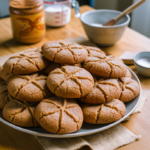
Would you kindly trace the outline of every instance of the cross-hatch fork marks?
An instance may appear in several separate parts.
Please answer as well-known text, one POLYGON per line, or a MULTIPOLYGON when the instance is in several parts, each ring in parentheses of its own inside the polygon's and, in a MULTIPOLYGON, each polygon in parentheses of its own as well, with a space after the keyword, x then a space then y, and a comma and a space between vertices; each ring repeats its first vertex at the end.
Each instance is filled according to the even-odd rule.
POLYGON ((43 118, 43 116, 47 116, 51 114, 53 114, 60 111, 59 122, 59 128, 57 132, 55 133, 58 133, 59 132, 61 128, 61 124, 64 112, 77 123, 77 130, 78 128, 78 122, 74 117, 74 116, 67 111, 67 109, 76 107, 78 105, 73 105, 67 106, 67 101, 65 98, 63 101, 63 105, 62 106, 58 105, 54 102, 50 100, 45 100, 42 102, 50 103, 54 105, 59 109, 52 112, 50 112, 44 115, 43 113, 42 117, 39 119, 43 118))
POLYGON ((99 84, 108 85, 115 87, 117 89, 118 89, 117 85, 114 84, 110 82, 101 81, 99 82, 100 81, 96 82, 99 84))
POLYGON ((115 110, 123 117, 123 116, 118 108, 114 106, 112 106, 108 104, 104 104, 105 107, 108 107, 115 110))
POLYGON ((67 44, 67 45, 62 42, 60 42, 58 43, 62 45, 60 46, 53 46, 49 48, 59 48, 61 49, 57 50, 57 52, 54 57, 53 60, 54 61, 57 54, 61 51, 65 49, 69 50, 72 54, 73 58, 74 56, 74 61, 77 62, 76 52, 75 54, 74 51, 71 49, 79 48, 77 49, 82 49, 82 47, 77 47, 73 46, 75 47, 70 47, 71 45, 75 45, 73 44, 67 44))
POLYGON ((55 133, 58 133, 60 131, 61 127, 62 120, 65 107, 67 104, 67 100, 65 99, 64 98, 63 105, 60 109, 59 123, 59 127, 57 132, 55 133))
MULTIPOLYGON (((78 69, 70 73, 66 72, 68 73, 64 73, 60 68, 60 72, 56 72, 56 73, 54 71, 55 75, 57 73, 58 73, 66 75, 67 77, 60 82, 60 84, 55 87, 54 92, 54 94, 56 90, 66 81, 73 78, 76 78, 76 80, 78 79, 74 76, 72 76, 76 73, 81 71, 83 69, 78 69)), ((65 68, 64 67, 64 69, 65 69, 65 68)), ((66 71, 67 71, 67 70, 66 69, 66 71)))
POLYGON ((107 102, 107 99, 106 94, 103 89, 98 85, 100 84, 97 84, 96 87, 99 88, 99 91, 100 89, 103 94, 105 98, 105 102, 107 102))
POLYGON ((27 107, 29 112, 32 117, 31 116, 32 120, 33 126, 35 126, 35 121, 34 123, 35 119, 34 121, 34 116, 32 108, 29 107, 31 106, 27 107))
POLYGON ((96 49, 89 48, 85 47, 85 48, 88 52, 88 56, 94 56, 96 55, 92 55, 91 52, 92 51, 100 52, 100 53, 105 55, 105 53, 100 50, 96 49))
POLYGON ((97 112, 96 123, 97 125, 97 121, 98 122, 101 110, 102 110, 103 104, 101 105, 100 106, 97 112))
POLYGON ((130 87, 127 85, 133 82, 131 81, 125 84, 119 77, 119 83, 120 83, 122 87, 121 91, 122 91, 119 99, 121 99, 122 95, 122 92, 126 89, 130 90, 134 95, 136 97, 135 91, 130 87))
MULTIPOLYGON (((34 84, 35 86, 39 88, 42 92, 45 92, 43 88, 42 89, 41 85, 39 85, 36 81, 36 77, 38 81, 39 79, 40 81, 40 78, 35 76, 35 77, 32 78, 32 79, 28 76, 21 76, 19 77, 28 81, 24 82, 18 90, 15 96, 16 98, 22 88, 30 83, 34 84)), ((44 94, 46 93, 43 93, 44 98, 45 97, 44 94)), ((41 76, 41 81, 43 79, 41 76)), ((45 79, 45 78, 44 77, 44 79, 45 79)))
POLYGON ((28 62, 34 65, 36 65, 36 66, 38 69, 39 71, 39 68, 35 62, 35 61, 32 60, 32 58, 37 58, 39 57, 35 57, 23 55, 20 54, 20 56, 13 56, 9 58, 9 60, 15 58, 21 58, 15 63, 13 63, 11 73, 13 73, 14 67, 16 65, 23 59, 27 60, 28 62))
POLYGON ((34 124, 35 126, 33 114, 31 110, 29 109, 31 109, 29 105, 27 105, 29 104, 25 102, 21 102, 16 100, 11 100, 14 101, 16 103, 18 103, 22 105, 24 107, 18 112, 13 113, 15 114, 10 114, 13 115, 12 119, 12 123, 14 119, 16 114, 22 113, 25 109, 28 109, 29 112, 32 117, 33 126, 34 124))

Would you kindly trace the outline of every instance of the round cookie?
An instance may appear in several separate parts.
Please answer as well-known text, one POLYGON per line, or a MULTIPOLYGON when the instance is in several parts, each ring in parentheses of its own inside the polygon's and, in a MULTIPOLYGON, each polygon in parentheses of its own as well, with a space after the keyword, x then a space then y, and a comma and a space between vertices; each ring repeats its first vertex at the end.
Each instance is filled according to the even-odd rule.
POLYGON ((93 56, 101 57, 105 57, 106 55, 101 49, 97 47, 85 46, 84 46, 88 53, 88 57, 92 56, 95 57, 93 56))
POLYGON ((90 72, 91 73, 95 75, 101 76, 104 77, 116 77, 114 78, 124 77, 126 75, 127 69, 125 65, 119 61, 117 61, 115 57, 111 56, 108 56, 102 57, 90 55, 84 62, 83 67, 84 68, 90 72))
POLYGON ((75 100, 71 99, 66 99, 58 97, 53 97, 44 100, 40 102, 36 108, 35 113, 35 115, 36 119, 41 126, 46 130, 53 133, 61 134, 65 134, 72 133, 77 131, 81 128, 83 121, 83 115, 82 111, 80 107, 76 102, 75 100))
POLYGON ((108 102, 112 100, 113 99, 119 99, 121 92, 121 91, 118 80, 116 79, 100 79, 98 82, 95 78, 95 81, 94 86, 92 91, 85 96, 80 98, 79 100, 86 103, 93 104, 99 104, 108 102))
POLYGON ((94 81, 92 75, 87 71, 85 69, 74 66, 63 66, 60 68, 58 68, 52 71, 49 75, 47 79, 47 85, 48 87, 51 91, 53 93, 57 96, 63 97, 66 98, 79 98, 84 96, 89 93, 93 89, 94 81))
POLYGON ((105 124, 114 122, 120 119, 124 116, 126 111, 126 107, 125 107, 124 103, 119 100, 115 99, 113 99, 113 100, 104 104, 90 105, 92 104, 85 104, 82 108, 84 118, 84 122, 92 124, 105 124))
POLYGON ((63 40, 59 40, 57 41, 52 41, 45 43, 42 47, 43 55, 48 59, 55 62, 63 64, 77 64, 82 62, 86 59, 88 54, 86 49, 82 46, 78 44, 74 43, 71 43, 67 41, 63 40))
POLYGON ((121 77, 123 78, 119 78, 119 82, 121 90, 121 94, 119 99, 123 102, 126 103, 124 102, 128 102, 132 100, 137 97, 140 93, 140 85, 134 80, 128 77, 121 77))
POLYGON ((16 54, 11 57, 7 60, 3 66, 4 71, 11 74, 28 74, 33 73, 39 71, 43 69, 48 65, 48 61, 41 53, 37 52, 30 52, 26 51, 28 52, 24 52, 16 54))
POLYGON ((9 101, 8 93, 7 86, 6 82, 2 80, 0 80, 0 109, 3 109, 4 107, 9 101))
POLYGON ((24 127, 34 127, 39 126, 39 125, 35 118, 35 109, 37 105, 36 103, 29 103, 17 100, 11 97, 10 102, 7 103, 4 108, 2 113, 4 118, 8 121, 12 123, 13 124, 24 127))
POLYGON ((61 68, 63 66, 73 66, 82 67, 81 64, 75 64, 71 65, 67 64, 62 64, 50 61, 48 66, 44 69, 44 73, 48 74, 52 71, 57 68, 61 68))
POLYGON ((7 73, 3 68, 3 66, 1 66, 0 69, 0 78, 1 78, 6 81, 10 81, 8 80, 10 79, 15 75, 13 74, 7 73))
POLYGON ((79 100, 86 103, 91 104, 99 104, 111 101, 113 99, 118 99, 122 101, 123 102, 127 102, 132 100, 138 96, 140 92, 140 87, 138 83, 134 80, 128 77, 124 77, 117 79, 113 78, 107 79, 101 79, 97 81, 95 78, 95 81, 94 86, 92 91, 85 96, 80 98, 79 100))
POLYGON ((33 102, 37 102, 41 101, 46 98, 49 97, 53 96, 53 94, 48 89, 46 84, 47 76, 36 74, 31 74, 33 75, 16 76, 12 78, 8 84, 7 89, 8 87, 9 94, 15 98, 22 101, 33 102))

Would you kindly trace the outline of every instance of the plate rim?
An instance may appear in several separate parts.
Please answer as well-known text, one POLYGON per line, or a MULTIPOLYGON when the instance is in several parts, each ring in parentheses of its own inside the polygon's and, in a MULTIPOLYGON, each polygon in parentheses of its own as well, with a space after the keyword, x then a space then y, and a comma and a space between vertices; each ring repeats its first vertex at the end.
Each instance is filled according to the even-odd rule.
POLYGON ((75 132, 76 134, 73 133, 69 134, 53 134, 49 132, 51 134, 37 132, 35 131, 31 131, 27 129, 25 129, 22 127, 20 127, 9 122, 0 117, 0 122, 2 122, 10 127, 12 127, 12 128, 17 130, 23 132, 37 136, 43 137, 58 138, 69 138, 85 136, 100 132, 110 128, 120 123, 124 120, 129 116, 131 115, 131 114, 135 109, 139 103, 141 98, 142 92, 141 84, 139 79, 137 75, 127 66, 126 67, 128 68, 132 75, 134 75, 134 76, 138 82, 140 86, 140 94, 138 95, 139 97, 137 102, 130 112, 128 113, 123 117, 119 120, 115 122, 111 123, 108 125, 105 126, 107 127, 98 128, 91 131, 89 131, 85 133, 79 133, 75 132))

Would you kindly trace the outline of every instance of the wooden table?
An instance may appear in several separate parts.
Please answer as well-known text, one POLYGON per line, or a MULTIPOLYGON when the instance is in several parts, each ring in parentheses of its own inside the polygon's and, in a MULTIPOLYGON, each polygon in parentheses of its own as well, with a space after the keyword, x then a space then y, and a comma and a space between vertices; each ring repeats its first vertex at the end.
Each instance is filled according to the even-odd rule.
MULTIPOLYGON (((0 56, 11 54, 20 51, 40 46, 47 41, 61 39, 77 37, 77 36, 82 35, 86 37, 86 35, 82 27, 81 23, 79 19, 74 17, 74 11, 72 14, 71 22, 64 27, 60 28, 53 28, 47 27, 47 32, 46 36, 42 42, 32 45, 23 45, 19 44, 13 40, 12 35, 10 20, 10 18, 2 19, 0 21, 0 56)), ((131 120, 122 124, 136 134, 140 134, 143 136, 140 140, 125 146, 118 149, 121 150, 150 150, 150 141, 149 143, 150 135, 150 82, 150 78, 145 78, 137 74, 140 80, 142 85, 143 93, 144 94, 148 95, 148 99, 145 103, 142 113, 133 115, 131 120)), ((42 146, 37 142, 34 136, 20 132, 9 127, 0 122, 0 150, 43 150, 42 146)), ((112 47, 102 49, 116 56, 120 56, 123 52, 128 51, 134 52, 145 51, 150 51, 150 39, 136 32, 131 29, 127 28, 125 33, 122 39, 112 47)), ((81 13, 86 12, 84 11, 92 10, 92 8, 88 6, 82 6, 80 9, 81 13)), ((130 66, 131 69, 137 73, 134 66, 130 66)))

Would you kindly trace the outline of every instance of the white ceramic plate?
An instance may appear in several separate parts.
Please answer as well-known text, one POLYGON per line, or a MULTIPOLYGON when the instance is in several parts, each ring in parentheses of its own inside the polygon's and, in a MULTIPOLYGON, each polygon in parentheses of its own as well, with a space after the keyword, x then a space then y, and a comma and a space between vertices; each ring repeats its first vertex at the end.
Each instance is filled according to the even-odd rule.
POLYGON ((135 73, 129 68, 130 71, 132 75, 132 78, 138 82, 140 86, 140 95, 133 100, 125 104, 126 106, 126 113, 124 117, 117 121, 113 123, 102 125, 96 125, 84 123, 83 124, 82 128, 78 131, 74 133, 61 135, 57 134, 55 134, 48 132, 41 127, 27 128, 17 126, 10 123, 4 119, 2 115, 2 111, 0 109, 0 121, 9 126, 17 130, 34 135, 39 136, 48 137, 59 138, 63 138, 76 137, 88 135, 102 131, 114 126, 120 123, 121 122, 131 114, 134 110, 138 104, 140 100, 142 90, 141 89, 141 85, 139 80, 135 73))

